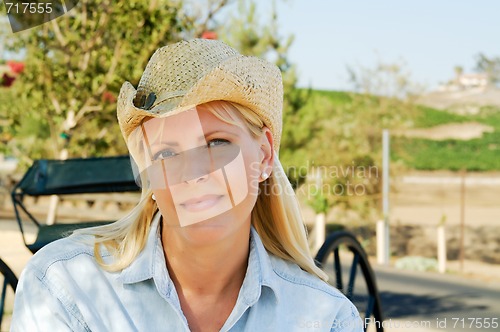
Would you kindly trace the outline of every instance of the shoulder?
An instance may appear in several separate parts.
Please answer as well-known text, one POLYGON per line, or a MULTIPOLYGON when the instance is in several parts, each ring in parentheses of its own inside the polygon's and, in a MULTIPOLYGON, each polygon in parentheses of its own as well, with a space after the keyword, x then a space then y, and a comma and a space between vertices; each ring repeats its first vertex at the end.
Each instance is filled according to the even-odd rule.
POLYGON ((90 235, 76 235, 57 240, 45 246, 32 257, 25 268, 26 272, 35 274, 39 279, 43 279, 53 271, 63 269, 69 272, 68 268, 74 266, 74 267, 87 265, 97 266, 94 255, 94 237, 90 235))
POLYGON ((303 270, 296 264, 278 257, 266 250, 257 232, 252 228, 252 235, 251 258, 256 257, 250 261, 259 261, 260 268, 261 285, 269 287, 275 295, 275 303, 272 297, 264 296, 267 304, 276 303, 272 307, 295 320, 294 326, 308 325, 311 321, 329 329, 333 326, 340 325, 351 325, 359 332, 360 321, 359 312, 349 299, 338 290, 317 276, 303 270))
POLYGON ((294 308, 292 310, 297 311, 298 315, 303 317, 303 322, 311 322, 311 317, 315 317, 314 322, 324 325, 347 324, 355 324, 359 323, 359 312, 349 299, 337 289, 322 280, 318 277, 303 270, 297 265, 293 263, 269 254, 269 257, 275 277, 277 286, 277 297, 279 302, 292 304, 294 308))
POLYGON ((79 235, 57 240, 47 245, 37 252, 28 263, 21 274, 16 292, 14 307, 13 322, 14 330, 31 331, 67 330, 80 331, 90 331, 80 310, 80 306, 87 307, 89 303, 93 303, 89 298, 99 295, 99 279, 106 278, 108 281, 108 276, 98 265, 93 253, 93 236, 83 236, 79 235))
POLYGON ((301 269, 297 264, 284 260, 268 252, 272 268, 276 276, 282 281, 281 283, 290 287, 300 287, 310 291, 330 297, 342 299, 346 297, 338 290, 316 276, 309 273, 301 269))

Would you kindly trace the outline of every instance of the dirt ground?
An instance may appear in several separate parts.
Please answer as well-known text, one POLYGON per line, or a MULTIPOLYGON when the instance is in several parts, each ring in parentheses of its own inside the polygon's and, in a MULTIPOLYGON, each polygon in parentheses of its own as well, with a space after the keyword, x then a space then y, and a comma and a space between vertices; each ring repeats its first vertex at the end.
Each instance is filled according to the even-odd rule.
POLYGON ((500 106, 500 89, 492 87, 486 88, 474 88, 465 90, 453 91, 435 91, 425 95, 420 98, 416 103, 440 109, 449 109, 461 113, 474 113, 482 106, 500 106))
POLYGON ((453 123, 436 126, 429 128, 418 128, 395 132, 392 134, 415 138, 423 138, 435 140, 455 139, 460 140, 468 140, 481 137, 484 133, 493 132, 494 128, 490 126, 476 122, 469 122, 465 123, 453 123))
MULTIPOLYGON (((406 174, 393 180, 390 199, 391 219, 395 223, 426 225, 437 225, 444 217, 447 225, 459 225, 461 221, 462 201, 462 180, 459 173, 445 171, 433 172, 414 172, 406 174)), ((486 173, 469 173, 465 175, 465 185, 463 193, 464 221, 467 226, 500 226, 500 172, 488 172, 486 173)))

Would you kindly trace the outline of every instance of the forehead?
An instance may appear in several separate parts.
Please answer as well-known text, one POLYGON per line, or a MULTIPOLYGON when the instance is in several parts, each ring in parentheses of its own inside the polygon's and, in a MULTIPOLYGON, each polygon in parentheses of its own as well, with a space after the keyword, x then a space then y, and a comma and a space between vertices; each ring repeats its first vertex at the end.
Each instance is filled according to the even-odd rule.
POLYGON ((198 106, 189 110, 163 118, 152 118, 144 122, 142 126, 143 135, 147 135, 151 139, 162 137, 174 137, 178 138, 196 136, 202 136, 215 131, 228 131, 234 133, 238 133, 246 131, 243 121, 236 110, 228 109, 217 109, 213 107, 210 108, 202 106, 198 106), (212 112, 217 111, 218 117, 212 112), (234 123, 229 123, 224 120, 228 120, 234 123), (218 116, 222 116, 221 120, 218 116))

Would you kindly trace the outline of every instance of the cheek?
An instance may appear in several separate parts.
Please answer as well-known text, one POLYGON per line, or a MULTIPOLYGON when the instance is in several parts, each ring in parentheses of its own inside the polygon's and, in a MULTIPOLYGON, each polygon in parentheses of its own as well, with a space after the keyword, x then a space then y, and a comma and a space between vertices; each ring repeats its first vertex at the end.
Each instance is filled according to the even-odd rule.
POLYGON ((179 223, 170 190, 166 189, 161 189, 159 190, 153 190, 154 196, 155 194, 157 204, 160 211, 163 216, 168 217, 164 219, 164 222, 174 225, 178 225, 179 223))
POLYGON ((245 163, 245 174, 248 190, 252 195, 256 195, 257 190, 258 192, 260 175, 261 175, 260 162, 252 155, 244 155, 245 163))

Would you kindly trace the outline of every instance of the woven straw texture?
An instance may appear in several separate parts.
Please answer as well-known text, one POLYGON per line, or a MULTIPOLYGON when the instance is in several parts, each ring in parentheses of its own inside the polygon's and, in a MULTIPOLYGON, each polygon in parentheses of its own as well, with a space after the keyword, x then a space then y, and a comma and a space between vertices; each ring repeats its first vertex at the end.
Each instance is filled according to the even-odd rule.
POLYGON ((173 44, 160 48, 154 53, 146 67, 136 91, 129 82, 125 82, 120 91, 117 104, 117 116, 122 133, 126 141, 131 132, 139 125, 145 117, 166 117, 192 108, 197 105, 217 100, 231 101, 247 107, 259 115, 273 135, 275 152, 279 152, 282 124, 283 90, 281 73, 275 65, 256 57, 243 56, 234 49, 219 41, 214 40, 194 39, 173 44), (152 92, 157 97, 151 105, 141 105, 152 92))

